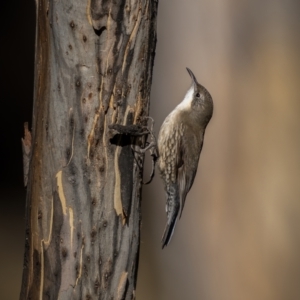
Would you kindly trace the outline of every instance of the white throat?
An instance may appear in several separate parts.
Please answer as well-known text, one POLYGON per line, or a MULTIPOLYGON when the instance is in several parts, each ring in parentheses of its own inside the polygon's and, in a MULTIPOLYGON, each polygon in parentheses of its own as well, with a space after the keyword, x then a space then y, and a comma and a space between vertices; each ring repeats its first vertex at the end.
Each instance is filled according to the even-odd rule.
POLYGON ((184 98, 181 103, 177 105, 176 109, 182 110, 186 110, 191 108, 191 106, 193 98, 193 94, 194 90, 193 85, 187 92, 184 98))

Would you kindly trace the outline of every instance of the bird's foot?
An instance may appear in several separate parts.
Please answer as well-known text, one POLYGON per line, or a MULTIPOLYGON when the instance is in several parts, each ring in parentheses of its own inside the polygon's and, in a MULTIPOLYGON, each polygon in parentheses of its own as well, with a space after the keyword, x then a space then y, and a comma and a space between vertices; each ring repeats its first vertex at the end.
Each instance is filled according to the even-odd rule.
MULTIPOLYGON (((131 146, 132 150, 136 153, 143 155, 149 150, 151 158, 152 158, 152 170, 150 175, 150 179, 146 182, 143 182, 143 184, 149 184, 152 180, 155 174, 155 166, 158 158, 158 154, 157 143, 153 128, 154 126, 154 121, 152 117, 146 117, 146 118, 151 120, 151 124, 150 125, 147 129, 150 136, 150 141, 151 142, 147 143, 146 147, 142 148, 136 145, 134 146, 136 147, 131 146)), ((140 164, 139 167, 141 168, 140 164)))

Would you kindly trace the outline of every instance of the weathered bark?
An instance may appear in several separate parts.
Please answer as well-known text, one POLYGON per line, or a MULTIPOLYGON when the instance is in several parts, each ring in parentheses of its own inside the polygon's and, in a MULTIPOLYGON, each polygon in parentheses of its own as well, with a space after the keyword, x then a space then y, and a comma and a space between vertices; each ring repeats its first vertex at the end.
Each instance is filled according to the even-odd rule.
POLYGON ((132 153, 131 145, 144 145, 144 138, 118 135, 112 138, 108 126, 112 124, 146 124, 144 116, 148 116, 152 70, 156 38, 156 17, 157 1, 145 0, 136 1, 116 0, 111 1, 101 0, 74 1, 37 0, 37 13, 35 89, 32 130, 32 151, 28 179, 27 202, 27 222, 23 278, 20 299, 134 299, 138 264, 140 225, 140 210, 143 156, 132 153))

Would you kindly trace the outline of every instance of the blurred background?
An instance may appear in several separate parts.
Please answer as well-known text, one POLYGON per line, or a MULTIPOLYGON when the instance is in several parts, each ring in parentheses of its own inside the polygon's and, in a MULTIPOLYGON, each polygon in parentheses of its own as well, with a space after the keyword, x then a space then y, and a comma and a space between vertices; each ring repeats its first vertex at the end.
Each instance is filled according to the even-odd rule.
MULTIPOLYGON (((300 299, 300 132, 300 54, 300 2, 295 0, 245 0, 241 1, 233 0, 160 0, 158 14, 158 39, 151 97, 151 115, 156 121, 155 129, 157 134, 165 117, 182 99, 191 82, 185 67, 191 68, 200 83, 206 87, 213 97, 215 106, 214 115, 208 126, 197 175, 192 189, 188 195, 184 212, 169 246, 161 251, 160 241, 166 221, 164 190, 158 175, 143 191, 143 214, 140 263, 137 292, 137 298, 141 300, 200 300, 293 300, 300 299)), ((31 120, 33 85, 35 10, 34 1, 19 1, 0 2, 0 95, 1 99, 0 120, 0 203, 0 299, 18 299, 21 281, 23 257, 25 192, 22 180, 22 159, 20 138, 23 133, 23 122, 31 120)), ((148 160, 145 176, 150 173, 148 160)))

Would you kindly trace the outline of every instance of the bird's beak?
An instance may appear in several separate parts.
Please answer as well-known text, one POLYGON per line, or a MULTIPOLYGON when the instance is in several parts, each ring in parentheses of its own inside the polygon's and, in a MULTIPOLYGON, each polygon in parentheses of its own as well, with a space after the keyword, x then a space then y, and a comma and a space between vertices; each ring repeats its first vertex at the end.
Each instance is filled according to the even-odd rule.
POLYGON ((192 71, 188 68, 186 68, 189 74, 193 81, 194 85, 197 85, 198 83, 196 78, 192 71))

